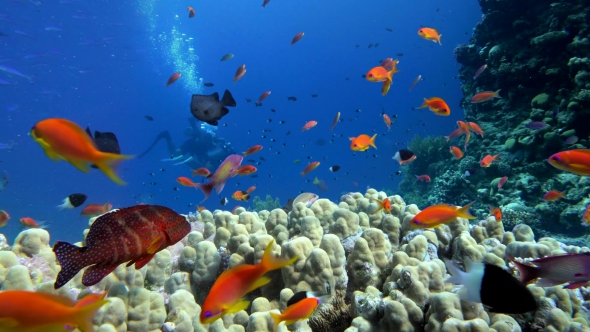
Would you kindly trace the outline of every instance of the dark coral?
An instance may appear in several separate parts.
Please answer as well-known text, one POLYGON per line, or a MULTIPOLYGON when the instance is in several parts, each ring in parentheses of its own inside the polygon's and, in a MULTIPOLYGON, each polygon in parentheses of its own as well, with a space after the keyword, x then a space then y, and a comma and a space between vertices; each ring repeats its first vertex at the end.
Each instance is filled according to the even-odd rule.
POLYGON ((346 292, 343 290, 337 290, 329 303, 315 311, 313 315, 309 319, 308 324, 313 332, 323 332, 327 331, 340 332, 344 331, 352 324, 352 318, 350 314, 350 304, 345 302, 345 296, 346 292))

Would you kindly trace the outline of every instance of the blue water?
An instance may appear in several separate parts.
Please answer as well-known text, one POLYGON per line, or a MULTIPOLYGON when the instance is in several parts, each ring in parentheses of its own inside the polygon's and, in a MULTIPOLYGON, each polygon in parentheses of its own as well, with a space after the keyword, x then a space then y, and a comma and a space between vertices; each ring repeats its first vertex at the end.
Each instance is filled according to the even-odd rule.
POLYGON ((58 211, 55 207, 68 195, 79 191, 89 196, 87 203, 112 203, 116 209, 141 202, 165 205, 183 214, 194 210, 204 194, 175 183, 178 176, 191 176, 189 167, 160 161, 170 156, 163 141, 145 157, 124 162, 120 172, 127 185, 118 186, 97 170, 84 174, 65 162, 53 163, 27 134, 34 123, 47 118, 63 117, 94 130, 115 132, 123 154, 138 154, 145 150, 160 131, 168 130, 177 146, 186 139, 182 131, 188 126, 190 94, 231 91, 238 104, 221 120, 216 134, 228 140, 239 153, 258 143, 266 147, 259 153, 245 159, 264 157, 256 178, 242 177, 230 179, 221 195, 214 194, 202 205, 211 210, 251 204, 232 201, 223 208, 218 200, 256 184, 254 195, 280 197, 282 204, 302 191, 313 191, 336 202, 342 192, 365 190, 367 186, 396 190, 400 177, 393 174, 400 168, 391 157, 415 135, 448 135, 455 127, 455 121, 464 117, 458 101, 462 98, 452 49, 468 40, 481 15, 477 1, 450 0, 444 1, 288 1, 272 0, 264 10, 257 1, 194 1, 196 16, 189 20, 185 1, 47 1, 3 0, 0 12, 0 64, 17 70, 31 79, 0 73, 0 143, 15 143, 11 149, 0 149, 0 170, 10 173, 10 184, 0 194, 0 207, 13 217, 2 231, 11 243, 21 229, 17 220, 25 216, 47 221, 53 240, 79 241, 88 221, 75 210, 58 211), (390 93, 383 98, 380 83, 371 83, 360 77, 386 57, 400 60, 390 93), (412 111, 412 107, 421 105, 424 97, 442 96, 452 108, 451 116, 443 119, 426 110, 412 111), (350 150, 348 137, 372 133, 378 132, 377 149, 355 154, 350 150), (422 26, 436 27, 442 34, 442 46, 420 38, 416 31, 422 26), (300 173, 308 161, 321 161, 320 167, 302 179, 300 173), (381 119, 382 110, 398 118, 390 133, 381 119), (326 181, 330 191, 322 193, 311 183, 315 176, 326 181), (235 84, 232 80, 237 67, 246 63, 247 74, 235 84), (184 74, 178 82, 166 88, 167 77, 178 70, 184 74), (273 91, 260 108, 253 104, 265 90, 273 91), (300 128, 309 120, 319 121, 317 127, 302 133, 300 128), (343 119, 332 132, 328 130, 337 111, 343 119), (424 78, 410 94, 409 86, 419 73, 424 78), (306 35, 292 47, 289 41, 302 30, 306 35), (218 60, 228 52, 236 56, 225 63, 218 60), (332 165, 342 166, 336 174, 327 170, 332 165), (211 88, 203 87, 204 81, 216 84, 211 88), (287 101, 287 96, 297 96, 297 102, 287 101), (326 145, 316 145, 317 139, 325 139, 326 145), (154 122, 147 121, 143 115, 153 116, 154 122), (366 47, 379 42, 379 47, 366 47))

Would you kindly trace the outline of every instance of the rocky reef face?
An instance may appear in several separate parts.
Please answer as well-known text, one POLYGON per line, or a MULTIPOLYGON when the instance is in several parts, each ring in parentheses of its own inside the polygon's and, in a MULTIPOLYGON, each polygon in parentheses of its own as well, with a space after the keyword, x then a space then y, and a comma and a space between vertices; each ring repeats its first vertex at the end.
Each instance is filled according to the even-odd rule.
MULTIPOLYGON (((443 149, 443 153, 430 154, 428 158, 419 158, 409 166, 409 172, 400 186, 400 193, 413 197, 412 201, 426 205, 445 202, 459 205, 475 199, 479 214, 484 216, 488 209, 487 205, 499 206, 510 215, 522 214, 523 218, 541 236, 553 235, 571 237, 585 236, 589 231, 580 224, 581 213, 589 203, 590 179, 560 172, 545 162, 550 155, 563 150, 589 147, 590 119, 590 1, 575 0, 553 1, 519 1, 479 0, 483 14, 482 20, 476 27, 470 44, 457 46, 453 54, 462 66, 459 74, 464 95, 461 105, 465 112, 465 121, 477 122, 485 132, 484 138, 472 138, 463 159, 456 162, 448 152, 448 145, 464 146, 457 139, 445 144, 444 138, 433 138, 431 143, 443 149), (478 92, 499 90, 502 98, 472 105, 470 99, 478 92), (555 202, 542 201, 543 194, 553 189, 567 192, 566 198, 555 202), (500 160, 487 169, 479 167, 478 162, 487 154, 500 154, 500 160), (427 185, 415 183, 414 174, 423 174, 428 172, 434 182, 427 185), (543 122, 548 126, 540 129, 529 129, 526 125, 533 121, 543 122), (497 188, 498 180, 506 175, 510 179, 501 189, 497 188), (484 63, 488 67, 476 80, 472 77, 484 63), (465 171, 476 167, 477 173, 469 178, 465 178, 465 171), (573 136, 579 138, 573 144, 573 136)), ((433 148, 416 138, 409 146, 419 156, 428 153, 433 148)))
POLYGON ((587 247, 570 246, 551 238, 536 239, 530 226, 519 224, 509 231, 492 217, 472 224, 461 218, 434 229, 413 229, 409 221, 420 211, 416 205, 405 203, 400 196, 388 196, 393 208, 390 215, 378 210, 373 199, 384 200, 386 193, 370 189, 365 193, 350 193, 343 195, 338 203, 320 198, 309 207, 299 202, 289 214, 280 209, 249 212, 240 207, 233 213, 217 210, 188 215, 193 231, 177 244, 157 253, 150 263, 138 270, 123 264, 94 287, 83 287, 80 273, 57 292, 52 287, 60 268, 50 245, 49 233, 42 229, 30 229, 22 232, 10 247, 0 235, 0 290, 20 289, 47 292, 80 299, 89 292, 107 290, 109 303, 100 309, 93 321, 98 332, 151 331, 183 332, 204 331, 346 331, 350 332, 413 331, 586 331, 590 322, 590 291, 585 287, 575 290, 564 289, 560 286, 544 288, 528 285, 539 305, 539 310, 521 315, 493 314, 478 303, 463 302, 455 293, 461 286, 444 283, 447 273, 442 257, 451 259, 460 267, 468 259, 498 266, 516 272, 506 256, 528 259, 567 253, 590 252, 587 247), (299 256, 294 264, 267 274, 271 282, 245 296, 252 304, 245 310, 227 315, 211 324, 202 325, 199 320, 201 305, 218 276, 228 268, 241 264, 259 264, 266 246, 274 240, 273 253, 288 258, 299 256), (284 310, 290 297, 299 290, 333 294, 330 301, 321 305, 307 322, 300 322, 287 327, 283 323, 275 330, 270 313, 284 310))

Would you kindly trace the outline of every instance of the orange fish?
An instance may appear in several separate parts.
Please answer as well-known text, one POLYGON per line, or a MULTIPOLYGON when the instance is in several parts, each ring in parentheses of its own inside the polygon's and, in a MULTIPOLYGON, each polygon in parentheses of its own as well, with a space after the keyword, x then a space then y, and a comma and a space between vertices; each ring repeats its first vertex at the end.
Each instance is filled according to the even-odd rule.
POLYGON ((455 138, 463 134, 463 130, 460 128, 459 128, 455 130, 449 135, 448 136, 444 136, 447 142, 454 138, 455 138))
POLYGON ((432 41, 441 45, 441 40, 442 34, 439 34, 437 30, 433 28, 423 27, 418 30, 418 35, 424 39, 432 41))
POLYGON ((508 178, 509 177, 506 176, 502 177, 499 181, 497 185, 498 189, 501 189, 503 185, 507 182, 508 178))
POLYGON ((464 155, 462 151, 457 147, 455 146, 451 146, 450 149, 450 151, 455 158, 455 159, 460 160, 463 156, 464 155))
POLYGON ((467 146, 469 142, 471 134, 470 129, 467 123, 462 121, 457 121, 457 123, 462 132, 466 135, 464 143, 464 148, 465 152, 467 150, 467 146))
POLYGON ((316 169, 320 164, 320 162, 316 161, 309 163, 305 168, 303 172, 301 172, 301 175, 304 176, 310 172, 316 169))
POLYGON ((0 227, 4 227, 10 219, 10 218, 9 214, 5 211, 4 210, 0 210, 0 227))
POLYGON ((590 225, 590 203, 586 208, 582 215, 581 221, 582 221, 581 225, 586 227, 590 225))
POLYGON ((378 148, 375 145, 375 139, 377 135, 378 134, 375 134, 371 137, 365 134, 362 134, 357 137, 350 137, 349 140, 352 141, 350 146, 351 150, 356 151, 364 151, 368 150, 370 146, 376 149, 378 148))
POLYGON ((263 92, 256 103, 256 106, 262 106, 261 102, 271 94, 271 92, 270 90, 268 91, 263 92))
POLYGON ((576 150, 563 151, 555 154, 549 157, 548 161, 552 166, 561 170, 565 171, 582 176, 590 176, 590 149, 574 149, 576 150))
POLYGON ((241 207, 241 206, 238 205, 234 207, 231 212, 233 214, 235 214, 237 209, 241 207))
POLYGON ((566 197, 566 193, 567 191, 560 192, 555 190, 551 190, 543 195, 543 200, 552 202, 558 200, 558 199, 566 197))
POLYGON ((196 170, 192 170, 192 176, 201 176, 206 177, 210 175, 211 174, 209 170, 207 168, 203 167, 200 168, 196 170))
POLYGON ((501 98, 503 97, 499 96, 500 89, 494 92, 492 91, 485 91, 478 93, 472 97, 471 102, 472 103, 481 103, 490 100, 494 98, 501 98))
POLYGON ((207 207, 202 206, 198 206, 197 204, 197 212, 201 212, 208 209, 205 208, 207 207))
POLYGON ((425 174, 423 175, 415 175, 417 181, 426 182, 431 182, 431 178, 427 175, 425 174))
POLYGON ((338 122, 340 118, 340 112, 337 112, 336 116, 330 128, 330 130, 334 130, 333 129, 336 125, 338 122))
POLYGON ((486 155, 480 162, 480 166, 483 167, 490 167, 493 162, 498 160, 499 158, 499 154, 494 156, 490 155, 486 155))
POLYGON ((235 173, 234 176, 246 176, 251 174, 257 171, 257 169, 255 166, 249 165, 242 165, 244 166, 240 166, 235 173))
POLYGON ((193 7, 191 6, 187 6, 187 9, 189 14, 189 18, 193 18, 195 15, 195 11, 193 7))
POLYGON ((388 129, 389 132, 391 129, 391 121, 390 117, 386 114, 384 112, 383 117, 383 119, 388 129))
POLYGON ((250 301, 245 300, 244 296, 248 293, 260 287, 269 283, 272 279, 264 276, 267 272, 280 269, 297 261, 298 257, 296 256, 288 260, 276 257, 271 253, 274 242, 274 239, 267 245, 263 256, 259 264, 254 265, 246 264, 241 264, 226 270, 217 278, 203 304, 200 316, 200 322, 203 324, 209 324, 227 314, 238 312, 245 309, 250 305, 250 301))
POLYGON ((246 65, 244 64, 237 69, 233 80, 235 84, 238 80, 239 80, 245 75, 246 71, 246 65))
POLYGON ((182 74, 179 72, 175 72, 177 73, 172 74, 169 78, 166 84, 166 86, 169 86, 174 83, 180 78, 182 74))
POLYGON ((287 326, 291 325, 301 320, 308 319, 313 313, 320 303, 327 303, 329 300, 329 295, 326 295, 319 297, 313 292, 302 291, 294 294, 287 302, 287 308, 280 314, 269 312, 274 322, 274 330, 276 330, 279 324, 284 321, 287 326))
POLYGON ((473 122, 468 122, 469 129, 478 135, 480 135, 483 139, 484 135, 484 132, 481 127, 477 124, 473 122))
POLYGON ((252 193, 255 189, 256 191, 256 186, 252 186, 250 187, 245 191, 249 194, 252 193))
POLYGON ((374 198, 370 198, 370 200, 376 202, 378 205, 377 211, 376 209, 373 213, 373 214, 379 212, 380 210, 384 210, 387 213, 391 213, 391 203, 389 199, 387 198, 386 198, 381 201, 378 200, 374 198))
POLYGON ((265 7, 270 1, 271 0, 269 0, 264 0, 262 6, 264 9, 265 7))
POLYGON ((428 99, 424 98, 424 102, 421 106, 417 107, 419 109, 428 107, 429 109, 437 115, 444 116, 449 116, 451 111, 449 107, 444 100, 438 97, 433 97, 428 99))
POLYGON ((258 152, 264 147, 261 145, 255 145, 248 148, 245 152, 241 153, 245 156, 247 156, 258 152))
POLYGON ((382 95, 385 96, 388 92, 390 88, 394 74, 398 72, 397 67, 398 60, 394 60, 392 63, 392 67, 389 71, 385 68, 381 66, 378 66, 371 69, 365 76, 366 79, 371 82, 382 82, 382 95))
POLYGON ((501 222, 503 217, 501 209, 499 207, 497 208, 490 205, 489 206, 490 215, 494 216, 496 221, 499 222, 501 222))
POLYGON ((111 204, 107 202, 103 205, 97 204, 89 204, 85 207, 83 209, 80 214, 80 215, 88 217, 93 217, 104 214, 112 209, 112 204, 111 204))
POLYGON ((250 197, 248 192, 238 190, 232 194, 232 198, 239 201, 243 201, 247 202, 248 201, 250 197))
POLYGON ((386 58, 381 62, 381 66, 385 68, 388 71, 390 71, 392 68, 397 62, 392 58, 386 58))
POLYGON ((310 129, 316 126, 317 125, 317 121, 310 121, 306 123, 302 128, 302 132, 310 129))
POLYGON ((291 42, 291 45, 295 44, 297 42, 304 36, 304 32, 301 32, 294 36, 291 42))
POLYGON ((42 225, 42 223, 39 223, 33 219, 29 217, 24 217, 19 220, 19 221, 24 227, 35 228, 43 228, 42 225))
POLYGON ((122 160, 133 158, 131 156, 101 152, 97 148, 91 137, 81 128, 76 124, 66 119, 52 118, 41 121, 34 125, 30 132, 30 134, 37 143, 41 146, 48 157, 54 161, 65 160, 69 162, 78 169, 86 173, 90 172, 90 165, 94 164, 113 181, 121 185, 126 184, 115 174, 118 166, 122 160))
POLYGON ((410 90, 409 88, 409 92, 411 92, 417 83, 421 80, 422 76, 420 75, 418 75, 411 85, 410 90))
POLYGON ((434 228, 452 221, 460 217, 468 219, 477 219, 469 213, 469 209, 473 203, 472 202, 463 207, 457 207, 453 205, 445 204, 441 204, 428 207, 420 212, 411 220, 410 225, 416 228, 434 228))
POLYGON ((183 186, 192 187, 194 187, 196 190, 197 188, 197 184, 196 184, 190 179, 186 177, 178 177, 176 180, 177 182, 183 186))
POLYGON ((29 332, 52 331, 64 331, 65 326, 76 326, 79 330, 87 332, 94 331, 93 320, 98 310, 110 301, 102 299, 86 300, 89 295, 80 300, 78 304, 66 297, 42 292, 36 292, 17 290, 7 290, 0 293, 0 319, 2 331, 9 332, 29 332))

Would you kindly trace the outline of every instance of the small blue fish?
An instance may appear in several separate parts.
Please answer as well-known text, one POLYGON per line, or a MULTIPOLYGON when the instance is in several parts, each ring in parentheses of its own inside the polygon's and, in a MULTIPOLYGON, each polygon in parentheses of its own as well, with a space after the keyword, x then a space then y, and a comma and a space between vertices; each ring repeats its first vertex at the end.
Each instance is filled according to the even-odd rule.
POLYGON ((63 31, 62 29, 52 26, 46 26, 45 29, 47 31, 63 31))
POLYGON ((0 71, 3 71, 9 74, 10 74, 30 79, 29 77, 21 73, 15 69, 7 66, 1 65, 0 66, 0 71))
POLYGON ((8 150, 12 149, 15 144, 15 143, 11 141, 10 143, 0 143, 0 150, 5 149, 10 149, 8 150))

